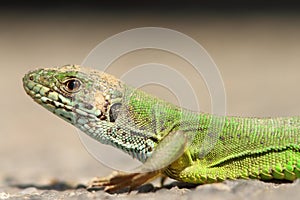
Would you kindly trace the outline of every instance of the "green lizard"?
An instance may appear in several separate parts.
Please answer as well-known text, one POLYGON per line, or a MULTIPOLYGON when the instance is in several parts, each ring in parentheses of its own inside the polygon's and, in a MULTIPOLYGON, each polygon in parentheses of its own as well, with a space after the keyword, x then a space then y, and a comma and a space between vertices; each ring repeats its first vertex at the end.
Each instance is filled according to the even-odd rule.
POLYGON ((201 184, 218 182, 228 179, 258 179, 265 180, 276 179, 292 181, 300 177, 300 116, 294 117, 268 118, 222 117, 204 113, 196 113, 183 109, 129 86, 112 76, 95 70, 73 65, 68 65, 61 67, 40 69, 30 72, 24 76, 23 83, 26 91, 36 102, 63 119, 72 124, 99 142, 113 146, 125 152, 145 164, 134 173, 117 174, 108 178, 96 178, 89 188, 102 187, 106 190, 113 191, 128 187, 132 189, 160 176, 167 177, 189 183, 201 184))

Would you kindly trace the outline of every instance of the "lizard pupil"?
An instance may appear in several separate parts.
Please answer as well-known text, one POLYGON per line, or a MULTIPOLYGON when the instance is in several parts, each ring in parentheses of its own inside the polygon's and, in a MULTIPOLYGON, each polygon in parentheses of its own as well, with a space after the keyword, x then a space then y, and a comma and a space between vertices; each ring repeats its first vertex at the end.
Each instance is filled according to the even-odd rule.
POLYGON ((81 85, 80 81, 79 81, 75 79, 71 79, 65 82, 66 86, 66 87, 69 93, 70 92, 75 92, 79 91, 81 85))

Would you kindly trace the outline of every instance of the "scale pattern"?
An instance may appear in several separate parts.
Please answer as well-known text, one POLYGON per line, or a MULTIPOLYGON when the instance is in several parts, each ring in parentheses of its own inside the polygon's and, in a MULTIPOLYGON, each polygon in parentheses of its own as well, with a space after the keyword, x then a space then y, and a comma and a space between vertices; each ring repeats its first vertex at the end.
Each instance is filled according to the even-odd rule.
POLYGON ((250 178, 266 180, 275 179, 295 180, 300 177, 300 117, 266 118, 250 118, 222 116, 217 116, 205 113, 197 113, 182 109, 162 100, 126 85, 112 76, 95 70, 85 68, 75 65, 69 65, 57 68, 40 69, 30 72, 24 76, 23 81, 24 89, 36 102, 63 119, 77 127, 90 136, 102 143, 111 145, 127 153, 145 163, 152 161, 151 156, 155 154, 156 163, 162 163, 167 166, 155 166, 154 171, 158 170, 169 177, 186 182, 195 183, 207 183, 223 181, 227 179, 250 178), (172 149, 180 154, 172 155, 172 149), (170 145, 165 141, 173 141, 170 145), (185 148, 180 152, 177 148, 185 148))

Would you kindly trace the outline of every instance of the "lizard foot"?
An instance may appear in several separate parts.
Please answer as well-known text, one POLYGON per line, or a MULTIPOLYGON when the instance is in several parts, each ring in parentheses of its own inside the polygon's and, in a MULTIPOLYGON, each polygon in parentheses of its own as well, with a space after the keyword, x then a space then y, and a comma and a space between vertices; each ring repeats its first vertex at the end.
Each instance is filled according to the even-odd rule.
POLYGON ((160 171, 151 171, 153 172, 139 173, 127 173, 115 172, 110 175, 111 176, 101 178, 97 177, 93 179, 89 185, 88 184, 87 190, 92 191, 103 189, 107 192, 116 192, 116 191, 128 188, 129 192, 135 189, 143 184, 152 180, 162 175, 160 171))

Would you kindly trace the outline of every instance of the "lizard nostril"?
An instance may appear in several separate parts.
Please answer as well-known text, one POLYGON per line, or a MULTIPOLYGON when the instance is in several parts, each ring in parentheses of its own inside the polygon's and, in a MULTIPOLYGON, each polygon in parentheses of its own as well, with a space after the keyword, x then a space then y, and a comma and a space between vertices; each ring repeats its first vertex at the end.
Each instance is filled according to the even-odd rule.
POLYGON ((33 75, 29 75, 29 80, 33 81, 34 77, 33 79, 33 75))

